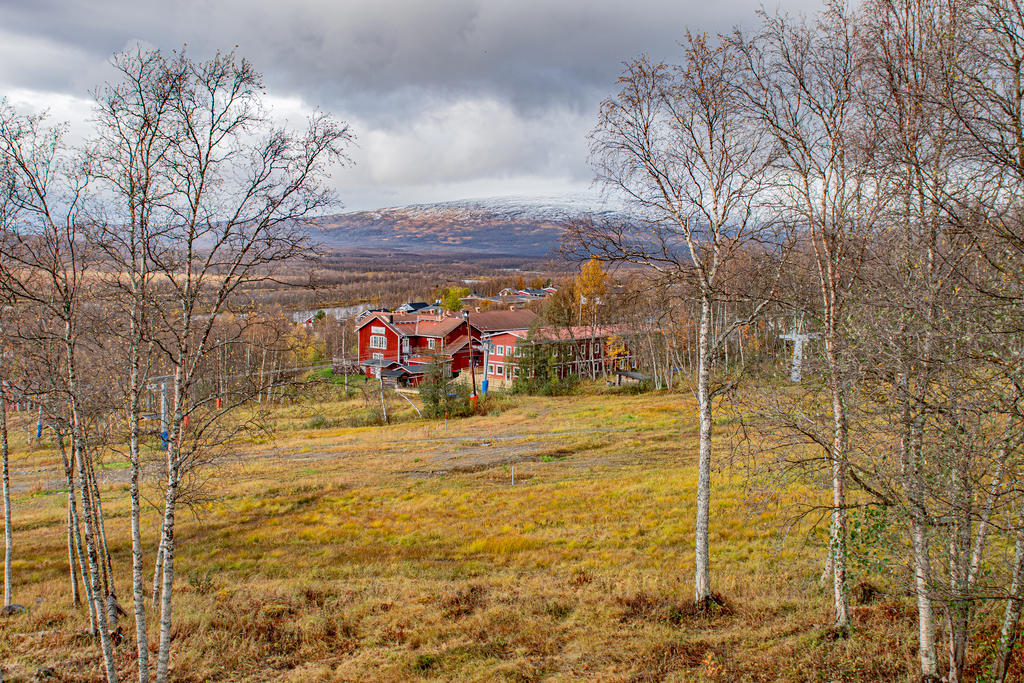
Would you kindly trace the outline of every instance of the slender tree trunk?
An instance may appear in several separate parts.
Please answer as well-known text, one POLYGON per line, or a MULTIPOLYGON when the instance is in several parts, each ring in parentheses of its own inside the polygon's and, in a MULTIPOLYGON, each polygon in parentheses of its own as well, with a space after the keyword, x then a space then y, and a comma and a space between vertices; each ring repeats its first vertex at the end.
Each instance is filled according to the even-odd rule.
POLYGON ((698 605, 707 606, 711 598, 709 558, 709 524, 712 422, 712 410, 710 390, 711 340, 711 323, 712 309, 710 297, 703 295, 702 301, 698 355, 698 370, 697 393, 699 413, 699 439, 697 505, 695 532, 695 599, 698 605))
POLYGON ((1019 624, 1024 598, 1024 528, 1019 528, 1016 535, 1015 546, 1015 557, 1009 596, 1006 605, 995 658, 992 665, 990 679, 996 683, 1001 683, 1005 681, 1018 635, 1019 624))
POLYGON ((949 665, 948 683, 958 683, 962 680, 969 640, 969 625, 971 613, 970 589, 972 553, 971 530, 973 515, 971 504, 973 497, 970 481, 970 453, 961 453, 959 461, 951 470, 951 494, 954 510, 954 522, 949 542, 949 569, 950 599, 946 606, 949 665))
POLYGON ((74 448, 79 467, 79 482, 82 495, 83 515, 85 519, 85 543, 90 581, 88 595, 96 614, 97 629, 103 654, 108 683, 116 683, 117 678, 116 668, 113 661, 113 651, 102 593, 102 589, 96 533, 92 526, 94 518, 91 497, 89 493, 89 480, 86 457, 80 444, 76 444, 74 448))
POLYGON ((929 554, 929 542, 925 525, 915 516, 911 523, 912 549, 914 564, 915 590, 917 599, 919 630, 919 656, 921 664, 922 681, 939 681, 935 635, 935 618, 930 585, 931 570, 929 554))
MULTIPOLYGON (((160 623, 159 640, 156 669, 156 683, 164 683, 169 680, 169 666, 172 619, 172 602, 174 571, 174 534, 175 512, 178 483, 177 464, 169 464, 168 478, 162 536, 162 561, 160 603, 160 623)), ((168 448, 172 452, 176 450, 176 444, 168 448)))
POLYGON ((833 565, 833 545, 832 541, 831 524, 830 526, 830 535, 825 564, 822 573, 819 578, 819 585, 823 587, 827 586, 834 578, 835 571, 833 565))
POLYGON ((831 458, 833 506, 830 534, 830 559, 833 571, 833 593, 835 629, 845 632, 850 628, 846 579, 846 543, 847 535, 846 484, 848 465, 848 429, 843 390, 836 351, 834 321, 829 319, 826 324, 826 361, 829 366, 829 380, 832 404, 833 424, 833 440, 831 458))
POLYGON ((12 591, 13 531, 11 510, 9 474, 9 455, 8 432, 6 418, 6 399, 3 393, 2 383, 0 385, 0 459, 2 459, 2 487, 4 511, 5 550, 4 563, 4 606, 10 605, 12 600, 12 591))
MULTIPOLYGON (((919 656, 921 667, 921 681, 939 681, 936 648, 935 614, 932 598, 932 577, 929 541, 923 497, 923 487, 918 460, 920 441, 917 434, 918 427, 912 423, 909 405, 909 395, 904 392, 903 427, 904 432, 902 440, 904 478, 910 504, 911 549, 914 572, 914 586, 917 604, 919 631, 919 656)), ((901 380, 905 392, 909 387, 905 377, 901 380)))
MULTIPOLYGON (((94 638, 98 633, 98 624, 95 613, 95 604, 92 598, 91 587, 86 568, 86 561, 78 514, 75 476, 76 456, 73 450, 69 460, 64 443, 64 433, 57 431, 57 438, 58 449, 61 455, 68 485, 68 501, 71 539, 74 546, 74 554, 77 561, 78 574, 81 576, 86 595, 86 600, 90 615, 90 628, 94 638)), ((74 589, 75 596, 77 596, 77 580, 74 589)))
MULTIPOLYGON (((138 661, 138 676, 140 683, 149 683, 149 650, 146 623, 143 549, 141 535, 141 514, 139 485, 140 467, 139 432, 140 402, 139 379, 140 372, 137 348, 133 346, 129 378, 128 415, 129 426, 130 488, 132 554, 132 571, 133 601, 138 661)), ((133 340, 135 338, 133 321, 133 340)))
POLYGON ((89 471, 89 481, 94 503, 93 507, 98 538, 104 589, 104 595, 108 596, 116 593, 113 578, 112 564, 105 532, 105 522, 102 510, 100 494, 96 480, 95 471, 90 462, 89 471))
POLYGON ((163 548, 162 533, 158 545, 154 568, 154 573, 152 585, 152 609, 157 610, 159 606, 160 587, 163 568, 163 556, 164 558, 163 548))
POLYGON ((174 385, 172 425, 167 453, 167 483, 161 539, 162 553, 162 563, 160 601, 160 625, 156 672, 156 683, 166 683, 169 678, 169 666, 171 638, 175 540, 174 535, 175 513, 179 481, 179 451, 181 444, 181 435, 183 396, 183 363, 179 361, 174 377, 174 385))
POLYGON ((90 492, 90 484, 88 456, 83 439, 81 418, 78 408, 78 389, 73 340, 73 329, 69 318, 65 323, 65 334, 64 341, 67 366, 67 383, 71 421, 73 455, 78 461, 80 486, 82 493, 83 515, 85 519, 85 542, 89 565, 90 597, 95 608, 99 636, 108 683, 117 683, 117 673, 113 658, 113 650, 110 635, 107 629, 107 621, 101 594, 99 563, 95 534, 92 528, 93 513, 90 492))
POLYGON ((75 606, 79 605, 81 601, 79 592, 78 575, 76 568, 77 544, 75 543, 74 528, 74 521, 72 513, 73 498, 71 492, 72 482, 68 479, 69 496, 68 500, 67 529, 68 558, 69 562, 70 584, 72 595, 72 601, 75 606))

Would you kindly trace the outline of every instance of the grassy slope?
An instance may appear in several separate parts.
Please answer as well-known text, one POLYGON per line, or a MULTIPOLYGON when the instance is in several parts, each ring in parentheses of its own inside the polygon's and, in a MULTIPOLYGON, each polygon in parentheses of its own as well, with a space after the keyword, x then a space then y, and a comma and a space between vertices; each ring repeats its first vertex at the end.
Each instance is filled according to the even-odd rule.
MULTIPOLYGON (((817 584, 823 550, 796 529, 782 543, 783 517, 776 509, 758 510, 748 503, 743 472, 727 466, 716 470, 712 514, 713 581, 731 608, 708 617, 691 610, 696 433, 692 402, 681 396, 650 395, 520 399, 499 414, 439 424, 413 421, 390 427, 304 429, 313 413, 325 416, 318 423, 341 422, 359 403, 291 407, 278 413, 279 436, 222 465, 206 487, 210 502, 195 515, 179 514, 179 588, 175 604, 174 677, 179 680, 615 680, 885 681, 907 679, 915 661, 913 612, 907 598, 893 597, 855 610, 856 629, 851 639, 832 643, 825 635, 831 606, 817 584), (510 486, 510 455, 517 454, 517 485, 510 486)), ((67 508, 61 493, 16 495, 15 600, 32 607, 29 613, 0 622, 0 661, 15 678, 49 665, 64 677, 93 680, 101 669, 96 649, 80 631, 88 626, 87 614, 69 605, 63 523, 67 508)), ((121 600, 128 608, 130 550, 125 486, 115 485, 105 491, 105 509, 121 600)), ((133 668, 132 625, 124 622, 129 639, 117 649, 125 675, 133 668)), ((41 464, 43 455, 20 446, 13 466, 41 464)), ((153 547, 159 518, 151 511, 145 521, 145 542, 153 547)), ((791 495, 806 500, 818 494, 794 490, 791 495)))

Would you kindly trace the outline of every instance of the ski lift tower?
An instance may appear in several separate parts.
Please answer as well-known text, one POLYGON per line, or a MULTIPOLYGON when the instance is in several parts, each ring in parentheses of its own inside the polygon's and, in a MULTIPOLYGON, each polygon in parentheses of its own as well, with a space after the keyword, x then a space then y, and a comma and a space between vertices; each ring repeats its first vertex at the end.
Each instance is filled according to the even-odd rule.
POLYGON ((150 378, 147 387, 150 391, 159 392, 160 396, 160 436, 161 450, 167 450, 169 438, 168 407, 168 382, 174 378, 171 374, 164 376, 159 376, 150 378))
POLYGON ((802 378, 802 369, 805 344, 812 340, 819 338, 819 333, 801 333, 794 330, 786 334, 778 335, 782 339, 793 342, 793 352, 791 364, 790 381, 794 383, 800 383, 802 378))

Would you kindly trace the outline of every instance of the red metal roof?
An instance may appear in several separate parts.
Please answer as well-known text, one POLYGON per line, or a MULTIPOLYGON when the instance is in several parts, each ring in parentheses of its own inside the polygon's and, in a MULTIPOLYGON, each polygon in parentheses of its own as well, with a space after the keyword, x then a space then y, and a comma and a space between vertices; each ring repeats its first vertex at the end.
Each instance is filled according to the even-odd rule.
POLYGON ((523 329, 531 326, 538 316, 533 311, 525 309, 517 310, 497 310, 474 312, 470 314, 470 322, 474 327, 483 332, 494 332, 523 329))

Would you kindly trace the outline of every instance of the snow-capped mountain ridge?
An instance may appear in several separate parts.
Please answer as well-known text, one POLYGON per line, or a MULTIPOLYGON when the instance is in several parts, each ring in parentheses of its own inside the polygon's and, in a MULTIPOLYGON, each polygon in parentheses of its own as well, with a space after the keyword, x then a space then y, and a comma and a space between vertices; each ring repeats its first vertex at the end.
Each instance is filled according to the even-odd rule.
POLYGON ((320 219, 320 240, 332 248, 361 251, 382 250, 390 252, 511 256, 521 256, 535 259, 549 256, 557 247, 566 222, 587 214, 611 218, 625 215, 622 211, 585 196, 556 196, 552 197, 511 197, 464 200, 386 208, 341 214, 320 219))

